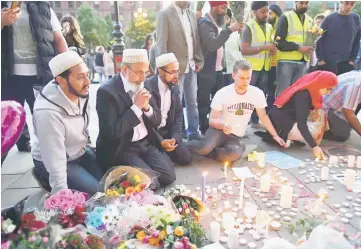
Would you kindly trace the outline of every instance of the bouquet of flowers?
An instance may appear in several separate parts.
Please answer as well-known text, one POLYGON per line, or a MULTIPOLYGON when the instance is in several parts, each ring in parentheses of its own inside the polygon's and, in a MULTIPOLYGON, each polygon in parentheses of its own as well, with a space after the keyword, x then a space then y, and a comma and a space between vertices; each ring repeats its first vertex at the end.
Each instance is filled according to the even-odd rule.
POLYGON ((87 194, 76 191, 73 191, 69 189, 64 189, 66 190, 62 190, 46 199, 44 203, 44 209, 47 210, 51 210, 65 212, 69 212, 69 210, 73 210, 77 207, 81 207, 85 206, 86 200, 88 196, 87 194))
POLYGON ((114 205, 107 205, 105 206, 99 206, 95 207, 92 211, 86 213, 86 218, 85 222, 87 227, 91 229, 95 229, 99 231, 101 232, 99 233, 104 233, 112 231, 116 231, 120 217, 120 213, 118 207, 114 205))
POLYGON ((2 217, 1 215, 1 233, 8 234, 12 233, 16 228, 16 225, 14 225, 12 220, 10 218, 4 219, 3 215, 2 217))
POLYGON ((306 34, 306 39, 304 45, 306 46, 310 46, 315 47, 317 42, 322 36, 326 31, 325 31, 321 28, 317 26, 314 26, 308 30, 306 34))
POLYGON ((50 232, 48 228, 36 231, 29 231, 29 229, 27 229, 19 230, 17 236, 16 236, 10 241, 6 244, 2 245, 2 249, 29 249, 49 249, 53 247, 51 247, 50 238, 50 232))
POLYGON ((176 196, 172 199, 172 200, 175 205, 175 206, 179 213, 183 216, 189 216, 193 218, 198 222, 200 218, 200 214, 206 209, 205 205, 200 201, 191 197, 187 196, 180 195, 176 196))
POLYGON ((58 249, 101 249, 105 248, 104 242, 103 242, 102 238, 99 237, 85 232, 82 232, 78 233, 70 233, 62 237, 62 239, 55 244, 55 248, 58 249))
POLYGON ((188 195, 190 192, 191 191, 184 186, 186 185, 174 185, 176 186, 164 192, 163 194, 165 197, 166 198, 171 198, 178 195, 188 195))

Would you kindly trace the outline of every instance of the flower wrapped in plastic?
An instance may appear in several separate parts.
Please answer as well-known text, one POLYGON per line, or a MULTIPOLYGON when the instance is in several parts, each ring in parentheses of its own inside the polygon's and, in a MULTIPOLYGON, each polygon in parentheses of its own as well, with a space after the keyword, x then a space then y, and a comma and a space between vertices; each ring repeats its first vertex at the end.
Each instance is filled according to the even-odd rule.
POLYGON ((207 208, 204 203, 203 203, 199 200, 196 199, 189 196, 179 195, 176 196, 172 198, 172 200, 179 214, 185 217, 189 216, 193 218, 197 221, 201 220, 200 219, 200 217, 207 209, 207 208))
POLYGON ((307 29, 305 42, 304 44, 305 46, 309 46, 316 47, 316 45, 318 41, 326 31, 325 31, 321 28, 317 26, 313 26, 313 27, 308 30, 307 29))
POLYGON ((118 166, 110 169, 107 172, 103 177, 99 184, 99 191, 103 192, 108 196, 119 196, 125 194, 128 198, 134 193, 138 193, 148 188, 156 188, 159 184, 157 178, 161 175, 153 170, 143 169, 138 169, 133 167, 127 166, 118 166))

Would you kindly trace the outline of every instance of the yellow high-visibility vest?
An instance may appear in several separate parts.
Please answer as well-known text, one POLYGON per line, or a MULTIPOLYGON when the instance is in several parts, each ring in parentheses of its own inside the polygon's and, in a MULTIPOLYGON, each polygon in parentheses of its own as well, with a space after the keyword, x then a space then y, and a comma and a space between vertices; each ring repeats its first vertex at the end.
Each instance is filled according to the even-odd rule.
MULTIPOLYGON (((305 14, 305 18, 303 26, 299 18, 295 12, 294 11, 290 11, 283 14, 287 17, 288 25, 288 32, 287 36, 285 40, 289 42, 293 42, 299 45, 299 46, 303 46, 306 39, 307 33, 308 30, 312 28, 312 24, 313 22, 312 18, 305 14)), ((279 51, 278 60, 294 60, 294 61, 303 59, 303 57, 305 61, 309 61, 311 59, 306 55, 305 55, 298 51, 279 51)))
MULTIPOLYGON (((274 67, 276 67, 278 62, 278 54, 279 50, 278 49, 275 51, 277 52, 272 55, 271 56, 271 68, 274 67)), ((278 17, 277 16, 277 20, 276 22, 273 26, 272 35, 271 34, 272 41, 275 41, 276 39, 275 34, 278 21, 278 17)))
MULTIPOLYGON (((252 36, 252 40, 250 46, 253 47, 259 47, 263 46, 272 42, 271 33, 272 35, 272 25, 266 23, 265 26, 266 27, 265 32, 264 32, 259 24, 254 20, 249 21, 247 24, 250 29, 252 36)), ((249 60, 252 65, 252 69, 255 71, 261 71, 263 68, 266 72, 270 70, 271 57, 270 56, 270 51, 266 50, 263 50, 257 54, 251 55, 244 55, 243 57, 249 60)))

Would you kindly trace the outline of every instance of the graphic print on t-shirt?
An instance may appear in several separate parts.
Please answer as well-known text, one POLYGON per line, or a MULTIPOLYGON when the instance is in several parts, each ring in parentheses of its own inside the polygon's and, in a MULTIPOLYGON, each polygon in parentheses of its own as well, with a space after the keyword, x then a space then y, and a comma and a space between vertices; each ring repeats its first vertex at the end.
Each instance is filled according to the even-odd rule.
POLYGON ((254 109, 254 105, 250 103, 246 102, 242 102, 242 103, 233 104, 233 105, 227 107, 227 112, 232 113, 233 113, 238 116, 241 116, 247 114, 252 113, 254 109))

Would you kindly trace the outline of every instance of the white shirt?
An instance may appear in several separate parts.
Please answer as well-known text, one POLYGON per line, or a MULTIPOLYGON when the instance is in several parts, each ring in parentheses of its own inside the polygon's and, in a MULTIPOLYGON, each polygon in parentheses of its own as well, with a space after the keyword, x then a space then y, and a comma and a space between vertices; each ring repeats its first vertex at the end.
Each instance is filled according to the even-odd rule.
POLYGON ((257 109, 264 108, 268 105, 267 104, 264 93, 259 88, 249 85, 246 93, 242 95, 237 93, 234 87, 234 83, 219 90, 215 95, 213 99, 211 104, 211 108, 217 111, 221 111, 221 117, 225 123, 231 125, 233 134, 239 137, 244 137, 248 123, 255 108, 257 109))
MULTIPOLYGON (((148 132, 146 127, 142 116, 143 112, 140 108, 134 104, 130 107, 136 115, 140 121, 140 125, 139 123, 135 128, 134 126, 134 133, 132 138, 132 142, 138 141, 144 138, 148 135, 148 132)), ((125 92, 128 93, 131 98, 133 103, 134 103, 134 99, 135 93, 143 88, 144 88, 144 83, 143 83, 139 85, 133 84, 128 82, 121 72, 120 74, 121 78, 123 82, 125 92)), ((148 112, 144 112, 144 114, 148 117, 152 116, 153 114, 153 110, 151 106, 148 112)))
POLYGON ((188 73, 189 71, 189 67, 191 67, 194 71, 195 69, 194 53, 193 42, 193 35, 190 22, 188 18, 188 16, 185 10, 183 10, 176 5, 174 3, 174 6, 177 12, 183 27, 185 34, 187 44, 188 52, 188 66, 187 64, 185 73, 188 73))
MULTIPOLYGON (((14 75, 21 75, 32 76, 37 75, 36 56, 37 48, 34 40, 32 34, 30 26, 29 17, 27 10, 27 5, 24 1, 20 8, 21 14, 17 22, 12 25, 13 30, 14 42, 14 75)), ((51 16, 50 22, 52 27, 53 32, 60 31, 61 27, 60 23, 55 14, 52 8, 50 8, 51 16)))
POLYGON ((166 126, 166 124, 168 116, 168 112, 170 111, 171 103, 171 92, 169 88, 166 84, 162 82, 162 81, 158 76, 158 85, 161 102, 161 115, 162 117, 160 126, 157 128, 161 128, 166 126))

